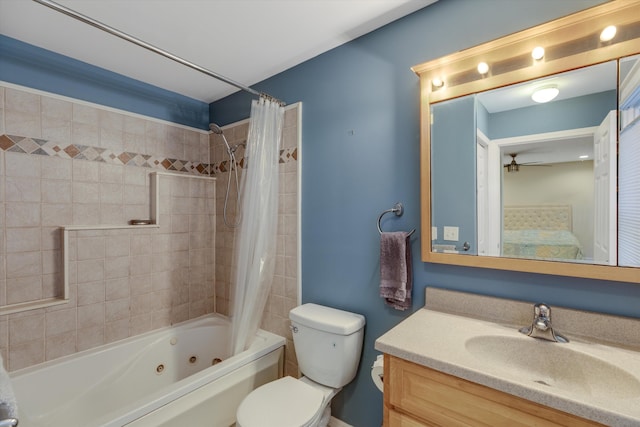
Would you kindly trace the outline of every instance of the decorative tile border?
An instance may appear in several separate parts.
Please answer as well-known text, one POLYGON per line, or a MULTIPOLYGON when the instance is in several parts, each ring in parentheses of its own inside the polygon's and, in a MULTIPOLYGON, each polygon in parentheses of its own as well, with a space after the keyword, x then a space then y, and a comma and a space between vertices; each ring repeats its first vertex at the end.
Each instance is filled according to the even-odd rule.
POLYGON ((74 144, 66 144, 35 138, 5 134, 0 136, 0 149, 5 151, 64 158, 69 159, 75 159, 122 165, 127 165, 164 170, 183 172, 199 175, 212 175, 212 167, 209 163, 197 162, 191 162, 186 160, 167 158, 144 154, 129 152, 117 152, 104 148, 74 144))
MULTIPOLYGON (((77 144, 65 144, 54 141, 15 135, 1 134, 0 139, 0 147, 3 151, 63 158, 93 161, 112 164, 136 166, 163 170, 183 172, 192 174, 209 176, 227 172, 229 168, 229 160, 215 164, 160 157, 151 155, 129 152, 122 152, 118 153, 106 148, 88 146, 77 144)), ((297 161, 297 147, 281 149, 279 161, 280 164, 297 161)), ((240 169, 245 169, 248 163, 245 156, 236 163, 240 169)))
MULTIPOLYGON (((297 161, 297 147, 292 148, 286 148, 280 150, 279 159, 280 164, 292 162, 297 161)), ((229 163, 228 159, 223 161, 212 165, 213 174, 216 175, 222 173, 228 172, 229 168, 229 163)), ((248 163, 246 157, 242 157, 236 164, 240 169, 245 169, 248 163)))

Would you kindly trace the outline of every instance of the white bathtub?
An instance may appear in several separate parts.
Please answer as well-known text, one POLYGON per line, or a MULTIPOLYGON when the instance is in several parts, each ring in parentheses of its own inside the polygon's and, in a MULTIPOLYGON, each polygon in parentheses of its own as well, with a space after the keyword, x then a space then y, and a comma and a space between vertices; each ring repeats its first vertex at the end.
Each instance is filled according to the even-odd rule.
POLYGON ((282 376, 285 338, 260 330, 250 349, 233 357, 227 358, 230 325, 227 319, 213 314, 171 327, 148 333, 10 373, 19 408, 19 427, 89 427, 198 426, 228 426, 235 423, 235 412, 243 397, 258 386, 282 376), (217 358, 223 361, 212 366, 212 361, 217 358))

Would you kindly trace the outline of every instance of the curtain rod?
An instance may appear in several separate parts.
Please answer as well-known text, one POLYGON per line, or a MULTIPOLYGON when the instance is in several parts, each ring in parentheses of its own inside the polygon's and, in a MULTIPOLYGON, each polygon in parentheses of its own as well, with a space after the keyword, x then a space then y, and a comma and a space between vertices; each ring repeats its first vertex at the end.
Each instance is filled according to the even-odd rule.
POLYGON ((224 76, 179 57, 169 52, 159 48, 96 20, 50 0, 32 0, 89 25, 125 40, 179 63, 207 75, 254 95, 266 98, 284 105, 283 102, 267 94, 260 92, 224 76))

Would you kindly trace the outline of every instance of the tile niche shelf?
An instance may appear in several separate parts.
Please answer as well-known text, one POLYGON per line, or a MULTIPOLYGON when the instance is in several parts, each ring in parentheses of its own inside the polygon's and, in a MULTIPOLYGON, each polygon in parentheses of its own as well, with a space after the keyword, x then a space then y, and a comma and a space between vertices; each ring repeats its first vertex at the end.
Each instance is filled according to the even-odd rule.
POLYGON ((59 305, 68 303, 69 299, 69 232, 73 231, 90 230, 147 229, 156 229, 160 227, 159 219, 160 205, 160 176, 171 176, 183 178, 213 180, 217 179, 215 177, 183 174, 168 172, 152 172, 150 175, 151 197, 150 204, 150 219, 152 223, 147 225, 131 225, 127 224, 117 225, 67 225, 59 226, 62 234, 63 268, 63 279, 62 294, 56 297, 5 305, 0 306, 0 315, 4 315, 59 305))

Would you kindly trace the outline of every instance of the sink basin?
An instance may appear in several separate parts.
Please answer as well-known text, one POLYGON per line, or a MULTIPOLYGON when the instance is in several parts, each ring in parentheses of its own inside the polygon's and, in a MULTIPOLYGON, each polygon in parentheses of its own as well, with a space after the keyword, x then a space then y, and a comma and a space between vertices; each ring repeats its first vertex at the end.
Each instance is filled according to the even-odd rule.
POLYGON ((473 356, 483 362, 483 368, 505 377, 510 377, 516 381, 534 383, 584 396, 623 399, 637 398, 640 394, 640 381, 632 374, 606 361, 573 349, 571 343, 563 344, 527 337, 515 337, 496 335, 485 335, 466 339, 465 349, 473 356))

